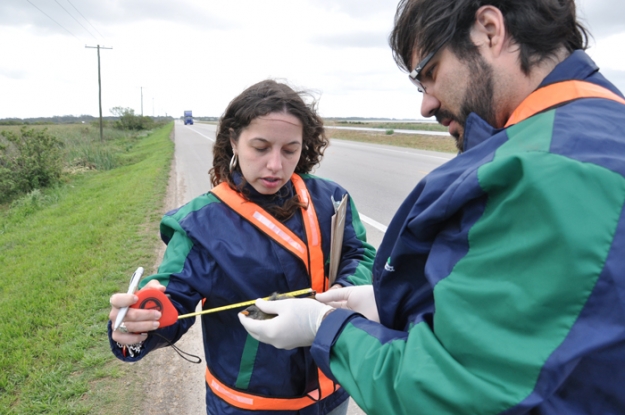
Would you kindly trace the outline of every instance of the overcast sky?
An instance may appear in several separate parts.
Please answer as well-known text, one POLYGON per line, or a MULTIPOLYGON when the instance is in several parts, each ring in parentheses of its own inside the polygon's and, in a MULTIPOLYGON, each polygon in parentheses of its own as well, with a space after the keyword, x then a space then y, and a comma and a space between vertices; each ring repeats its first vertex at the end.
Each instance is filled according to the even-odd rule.
MULTIPOLYGON (((129 107, 141 114, 143 92, 143 114, 180 116, 189 108, 197 116, 220 116, 230 100, 248 86, 265 78, 286 80, 294 86, 314 91, 319 99, 319 111, 323 117, 362 117, 419 118, 420 96, 394 62, 387 41, 398 0, 0 0, 0 118, 16 117, 20 118, 61 115, 98 114, 97 51, 84 47, 99 45, 113 48, 100 51, 103 116, 111 115, 109 109, 116 106, 129 107)), ((589 52, 609 79, 625 92, 625 0, 578 0, 578 13, 594 35, 589 52)))

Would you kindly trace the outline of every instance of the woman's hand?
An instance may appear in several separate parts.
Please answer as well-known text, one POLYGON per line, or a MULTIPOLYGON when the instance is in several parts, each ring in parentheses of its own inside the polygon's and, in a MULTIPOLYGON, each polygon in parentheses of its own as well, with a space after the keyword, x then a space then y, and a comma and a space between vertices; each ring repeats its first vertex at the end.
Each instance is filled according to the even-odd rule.
MULTIPOLYGON (((127 328, 127 333, 117 330, 112 332, 112 339, 121 344, 135 344, 145 340, 148 337, 146 332, 156 330, 159 326, 160 312, 155 310, 149 310, 129 308, 122 324, 127 328)), ((134 304, 139 300, 135 294, 117 293, 110 297, 110 303, 112 307, 109 315, 109 319, 113 325, 121 308, 130 306, 134 304)), ((164 292, 166 287, 162 285, 156 280, 150 280, 143 289, 157 289, 164 292)))

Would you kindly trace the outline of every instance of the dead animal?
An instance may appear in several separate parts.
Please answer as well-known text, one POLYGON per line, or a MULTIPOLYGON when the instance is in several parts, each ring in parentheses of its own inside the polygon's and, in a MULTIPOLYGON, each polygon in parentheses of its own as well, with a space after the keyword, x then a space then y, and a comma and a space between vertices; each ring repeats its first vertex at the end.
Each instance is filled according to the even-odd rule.
MULTIPOLYGON (((244 315, 250 318, 259 320, 263 320, 272 319, 278 315, 273 314, 269 314, 265 313, 259 309, 256 305, 251 305, 241 312, 244 315)), ((281 299, 293 298, 291 296, 275 292, 266 300, 268 301, 283 300, 281 299)))

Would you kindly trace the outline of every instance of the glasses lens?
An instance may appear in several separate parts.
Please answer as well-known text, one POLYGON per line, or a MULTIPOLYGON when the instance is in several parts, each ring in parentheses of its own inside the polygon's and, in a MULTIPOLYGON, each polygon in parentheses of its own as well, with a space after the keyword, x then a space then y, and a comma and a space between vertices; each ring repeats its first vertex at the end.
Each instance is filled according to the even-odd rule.
POLYGON ((425 92, 425 88, 421 82, 417 79, 409 75, 409 78, 412 83, 416 86, 419 92, 423 93, 425 92))

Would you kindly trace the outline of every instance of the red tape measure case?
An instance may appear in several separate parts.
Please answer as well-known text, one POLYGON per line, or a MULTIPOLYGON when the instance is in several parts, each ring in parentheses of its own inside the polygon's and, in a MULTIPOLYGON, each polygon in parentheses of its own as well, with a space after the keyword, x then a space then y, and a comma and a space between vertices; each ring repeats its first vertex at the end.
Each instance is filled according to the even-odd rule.
POLYGON ((135 293, 139 299, 136 303, 131 306, 131 308, 146 309, 154 309, 160 311, 162 315, 159 321, 160 325, 159 328, 167 327, 175 323, 178 319, 178 312, 169 299, 163 292, 157 289, 145 289, 135 293))

